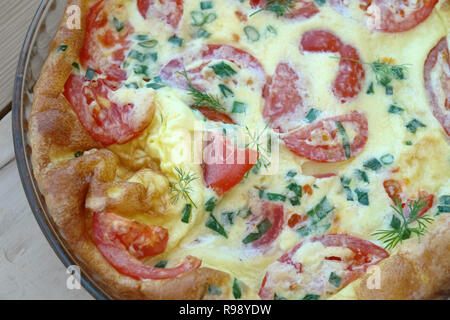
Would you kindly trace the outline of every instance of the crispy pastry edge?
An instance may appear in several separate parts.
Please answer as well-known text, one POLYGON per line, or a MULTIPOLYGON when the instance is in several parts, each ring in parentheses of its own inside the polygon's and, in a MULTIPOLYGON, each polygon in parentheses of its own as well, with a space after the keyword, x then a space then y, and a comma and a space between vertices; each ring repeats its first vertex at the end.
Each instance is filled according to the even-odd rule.
MULTIPOLYGON (((78 30, 69 30, 66 25, 67 14, 62 18, 56 34, 49 48, 49 54, 34 90, 34 100, 29 124, 33 168, 34 174, 55 223, 72 253, 80 259, 84 268, 100 282, 103 289, 114 298, 131 299, 201 299, 206 297, 208 283, 227 289, 231 280, 230 275, 220 271, 207 268, 200 268, 174 279, 138 281, 118 273, 103 257, 92 242, 91 234, 92 216, 84 207, 84 202, 91 180, 99 170, 99 163, 105 172, 111 172, 119 161, 115 155, 94 141, 84 129, 67 101, 63 96, 64 85, 72 70, 72 63, 77 60, 83 42, 85 29, 85 20, 89 7, 96 0, 69 0, 66 6, 77 5, 81 8, 82 18, 82 28, 78 30), (62 164, 52 164, 50 160, 52 154, 90 149, 99 149, 86 157, 70 160, 62 164), (61 52, 56 50, 63 43, 68 45, 67 51, 61 52)), ((450 217, 444 215, 435 220, 429 232, 420 241, 416 238, 405 241, 393 255, 378 264, 381 276, 381 289, 368 289, 367 283, 372 274, 367 274, 352 283, 332 297, 332 299, 426 299, 447 295, 450 289, 450 217)), ((447 1, 448 8, 440 8, 440 15, 450 16, 449 10, 450 6, 447 1)), ((230 293, 226 289, 223 295, 227 299, 230 293)))

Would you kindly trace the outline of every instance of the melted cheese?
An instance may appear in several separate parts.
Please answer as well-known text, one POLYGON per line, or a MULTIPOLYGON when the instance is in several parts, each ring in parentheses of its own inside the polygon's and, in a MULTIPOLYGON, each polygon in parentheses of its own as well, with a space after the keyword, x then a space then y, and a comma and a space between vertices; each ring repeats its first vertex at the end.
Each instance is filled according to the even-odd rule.
MULTIPOLYGON (((158 41, 158 46, 150 51, 158 53, 158 61, 149 64, 150 77, 156 76, 162 66, 185 50, 194 50, 204 44, 228 44, 243 49, 256 57, 262 65, 267 75, 272 75, 279 61, 289 61, 301 75, 307 95, 307 104, 322 111, 321 117, 340 115, 352 110, 361 110, 366 113, 369 124, 369 139, 364 149, 357 157, 342 163, 321 165, 296 156, 281 143, 276 171, 269 175, 253 174, 224 195, 214 210, 214 215, 224 226, 228 234, 227 240, 204 226, 209 215, 203 204, 215 194, 203 184, 201 166, 197 155, 202 146, 195 144, 196 133, 210 127, 231 129, 227 125, 205 122, 201 115, 189 108, 189 97, 185 91, 168 87, 158 90, 121 88, 114 96, 121 101, 143 105, 153 98, 157 105, 157 113, 153 122, 139 139, 122 146, 112 146, 111 150, 119 154, 138 155, 143 152, 159 164, 161 172, 172 182, 176 179, 176 166, 199 177, 192 184, 191 198, 198 208, 193 208, 191 221, 187 224, 180 221, 183 201, 170 206, 164 214, 164 218, 144 217, 141 220, 152 224, 160 223, 169 229, 170 239, 164 258, 177 260, 189 254, 201 258, 204 266, 228 272, 248 286, 248 298, 255 298, 268 266, 301 240, 298 234, 286 226, 272 248, 264 251, 249 248, 241 243, 249 224, 244 218, 237 216, 233 225, 224 223, 222 213, 244 209, 248 204, 249 192, 256 186, 280 193, 285 192, 287 183, 285 176, 288 171, 294 170, 299 174, 292 180, 301 185, 315 185, 312 195, 303 194, 300 206, 292 207, 286 202, 288 210, 303 214, 312 208, 325 196, 334 207, 329 232, 349 234, 381 244, 371 235, 375 230, 388 228, 392 216, 391 203, 383 188, 383 180, 389 177, 391 169, 400 168, 399 178, 411 180, 410 190, 426 190, 437 195, 449 194, 450 150, 441 126, 431 113, 423 82, 423 65, 431 48, 448 32, 436 11, 423 23, 409 32, 390 34, 372 32, 355 19, 350 19, 325 5, 319 14, 308 20, 298 21, 277 18, 270 12, 262 12, 241 23, 234 11, 242 11, 246 16, 253 11, 247 3, 231 0, 215 1, 213 11, 218 15, 216 20, 204 26, 211 35, 208 39, 193 39, 196 28, 191 25, 190 11, 200 9, 199 0, 186 1, 178 35, 184 39, 184 45, 181 49, 166 42, 173 33, 160 19, 144 20, 139 14, 134 1, 127 4, 130 20, 137 34, 145 34, 158 41), (365 90, 375 78, 370 68, 366 67, 366 76, 361 94, 343 106, 332 93, 331 86, 336 76, 339 60, 330 58, 331 54, 301 53, 299 49, 300 36, 306 31, 318 28, 331 30, 345 42, 356 47, 363 61, 371 62, 384 58, 409 66, 407 80, 393 82, 395 95, 387 96, 382 87, 375 85, 375 95, 365 95, 365 90), (339 177, 315 179, 311 174, 334 172, 352 178, 351 189, 362 188, 368 191, 370 204, 366 206, 346 199, 339 177), (362 169, 365 161, 386 154, 392 154, 395 162, 376 173, 366 169, 370 183, 359 182, 354 175, 356 169, 362 169), (414 134, 405 129, 405 125, 416 117, 427 126, 414 134), (253 26, 260 34, 260 39, 254 43, 248 40, 243 30, 244 26, 253 26), (390 104, 401 106, 406 111, 398 115, 387 113, 390 104), (268 31, 268 26, 276 30, 276 34, 268 31), (412 146, 405 145, 404 141, 412 141, 412 146)), ((232 115, 239 124, 260 131, 265 125, 262 115, 263 101, 259 90, 250 90, 242 79, 251 77, 250 70, 240 70, 237 76, 240 81, 233 89, 236 100, 245 102, 248 107, 244 114, 232 115)), ((317 242, 298 250, 295 258, 307 265, 317 264, 326 255, 340 255, 344 249, 325 248, 317 242)), ((139 182, 156 190, 167 188, 168 182, 143 175, 131 177, 130 181, 139 182)), ((143 83, 143 76, 135 74, 130 66, 128 83, 143 83)), ((218 80, 214 79, 206 84, 217 88, 218 80)), ((225 100, 229 107, 233 100, 225 100)))

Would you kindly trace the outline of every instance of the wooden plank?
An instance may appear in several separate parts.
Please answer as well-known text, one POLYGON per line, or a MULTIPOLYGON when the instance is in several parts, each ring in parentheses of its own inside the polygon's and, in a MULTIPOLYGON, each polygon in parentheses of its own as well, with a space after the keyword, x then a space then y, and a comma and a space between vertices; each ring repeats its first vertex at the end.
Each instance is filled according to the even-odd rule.
POLYGON ((16 69, 20 53, 26 33, 34 15, 40 3, 40 0, 28 0, 24 1, 12 0, 2 0, 0 14, 0 44, 0 70, 2 70, 2 77, 0 77, 0 110, 7 106, 11 100, 15 74, 16 69))
POLYGON ((69 290, 66 285, 68 275, 64 266, 51 248, 41 231, 30 209, 21 184, 14 157, 11 130, 11 116, 10 114, 0 121, 0 174, 0 277, 0 299, 93 299, 83 288, 76 290, 69 290))

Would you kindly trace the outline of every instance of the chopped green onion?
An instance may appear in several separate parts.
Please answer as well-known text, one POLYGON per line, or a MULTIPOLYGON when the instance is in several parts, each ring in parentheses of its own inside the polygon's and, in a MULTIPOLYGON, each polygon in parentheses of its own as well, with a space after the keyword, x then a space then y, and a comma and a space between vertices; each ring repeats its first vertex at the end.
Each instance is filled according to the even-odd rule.
POLYGON ((205 204, 205 209, 207 212, 211 212, 213 211, 215 207, 217 202, 217 198, 213 197, 211 197, 205 204))
POLYGON ((405 141, 405 145, 410 146, 413 144, 411 141, 405 141))
POLYGON ((113 23, 117 32, 119 32, 123 30, 124 28, 124 24, 121 22, 115 17, 113 19, 113 23))
POLYGON ((189 222, 191 215, 192 209, 192 205, 188 203, 189 204, 186 204, 182 212, 182 217, 181 221, 185 223, 189 223, 189 222))
POLYGON ((158 43, 158 41, 154 39, 150 39, 152 40, 148 40, 143 42, 138 43, 138 45, 144 48, 148 48, 148 49, 156 47, 158 43))
POLYGON ((235 278, 234 279, 232 289, 234 298, 236 299, 240 299, 242 295, 242 292, 239 281, 235 278))
POLYGON ((279 201, 283 202, 286 201, 286 196, 281 194, 276 193, 272 193, 268 192, 267 194, 266 192, 266 196, 269 201, 279 201))
POLYGON ((347 176, 343 176, 340 178, 342 185, 347 186, 351 183, 351 178, 345 177, 347 176))
POLYGON ((91 80, 93 79, 96 73, 93 69, 89 68, 88 68, 86 72, 85 77, 86 79, 91 80))
POLYGON ((210 68, 212 68, 216 75, 220 77, 221 78, 227 78, 232 76, 236 74, 237 72, 230 66, 224 62, 221 62, 211 66, 210 68))
POLYGON ((358 200, 359 203, 363 205, 368 206, 369 204, 369 200, 367 191, 363 190, 363 189, 358 188, 354 190, 357 196, 358 200))
POLYGON ((302 196, 302 186, 301 186, 294 182, 293 182, 289 184, 287 188, 293 192, 296 196, 301 198, 302 196))
POLYGON ((234 100, 232 111, 232 113, 245 113, 246 109, 246 104, 241 102, 235 101, 234 100))
POLYGON ((135 82, 131 83, 129 83, 125 84, 125 87, 131 89, 138 89, 139 87, 137 83, 135 82))
POLYGON ((205 226, 214 231, 218 233, 226 238, 228 238, 227 234, 224 228, 217 220, 211 212, 210 215, 207 221, 206 222, 205 226))
POLYGON ((210 33, 206 30, 202 28, 200 28, 197 30, 196 37, 199 38, 209 38, 211 35, 211 33, 210 33))
POLYGON ((237 215, 237 212, 233 211, 229 211, 227 212, 223 212, 222 215, 222 220, 225 220, 228 224, 232 225, 234 224, 234 220, 237 215))
POLYGON ((386 95, 393 95, 393 91, 394 91, 393 87, 390 85, 388 85, 385 87, 386 95))
POLYGON ((369 179, 366 172, 362 170, 356 169, 355 172, 355 176, 356 176, 358 180, 368 183, 369 183, 369 179))
POLYGON ((162 260, 157 263, 155 265, 156 268, 165 268, 167 266, 168 262, 167 260, 162 260))
POLYGON ((371 82, 366 92, 366 94, 374 94, 374 86, 373 82, 371 82))
POLYGON ((399 114, 405 111, 404 110, 404 109, 395 105, 390 105, 389 109, 388 110, 389 113, 395 114, 399 114))
POLYGON ((219 88, 223 96, 226 98, 230 96, 231 97, 235 96, 234 95, 233 91, 228 87, 227 86, 223 84, 219 84, 219 88))
POLYGON ((373 158, 371 159, 370 159, 363 164, 364 167, 371 170, 376 171, 378 171, 382 166, 382 165, 378 159, 374 158, 373 158))
POLYGON ((337 288, 339 288, 341 284, 342 280, 338 275, 333 272, 332 271, 329 277, 329 283, 330 283, 337 288))
POLYGON ((259 239, 272 227, 272 224, 267 218, 257 225, 257 228, 258 232, 256 233, 251 233, 245 237, 242 241, 245 244, 247 244, 255 241, 259 239))
POLYGON ((440 204, 449 205, 450 205, 450 195, 444 195, 440 197, 439 200, 440 204))
POLYGON ((385 165, 389 165, 393 163, 394 162, 394 158, 393 155, 389 154, 386 154, 384 155, 380 158, 381 162, 385 165))
POLYGON ((278 34, 277 31, 273 26, 269 25, 266 27, 266 29, 268 32, 274 34, 272 35, 276 35, 278 34))
POLYGON ((165 87, 165 85, 158 83, 149 83, 145 86, 148 88, 155 89, 153 90, 158 90, 164 87, 165 87))
POLYGON ((256 28, 255 28, 251 26, 247 26, 245 27, 244 28, 244 32, 248 40, 254 42, 258 41, 260 39, 260 35, 256 28))
POLYGON ((307 212, 307 215, 313 218, 313 222, 317 222, 325 218, 330 212, 334 210, 334 208, 328 201, 326 196, 321 199, 321 200, 318 204, 307 212))
POLYGON ((308 113, 305 118, 305 120, 307 123, 311 123, 315 120, 316 120, 319 115, 320 115, 321 111, 316 109, 312 108, 308 113))
POLYGON ((133 70, 135 74, 142 74, 146 76, 148 76, 148 66, 144 65, 136 65, 133 70))
POLYGON ((176 47, 181 47, 183 43, 183 38, 177 37, 178 36, 173 36, 169 38, 168 41, 170 43, 173 45, 178 46, 176 47))
POLYGON ((352 191, 349 186, 344 186, 343 188, 346 194, 346 199, 349 201, 354 201, 354 199, 352 191))
POLYGON ((323 6, 326 2, 326 0, 314 0, 315 4, 319 6, 323 6))
POLYGON ((312 294, 306 294, 303 298, 302 300, 318 300, 320 297, 320 295, 312 294))
POLYGON ((351 156, 351 152, 350 143, 348 136, 344 127, 340 121, 337 121, 335 122, 342 140, 342 143, 345 155, 348 160, 351 156))
POLYGON ((139 41, 144 41, 149 40, 149 36, 148 35, 138 34, 137 36, 136 34, 136 39, 139 41))
POLYGON ((83 154, 83 152, 81 151, 77 151, 74 155, 75 158, 78 158, 82 156, 83 154))
POLYGON ((286 174, 286 178, 292 178, 296 176, 297 174, 296 172, 291 170, 292 171, 290 171, 286 174))
POLYGON ((214 6, 212 1, 202 1, 201 3, 200 1, 200 6, 201 10, 206 10, 214 8, 212 7, 214 6))
POLYGON ((417 129, 421 127, 425 127, 427 126, 418 120, 416 119, 412 119, 406 126, 406 128, 412 133, 416 133, 417 129))
POLYGON ((76 70, 80 70, 80 67, 78 63, 74 62, 75 63, 72 63, 73 68, 78 69, 76 70))
POLYGON ((296 196, 294 197, 289 198, 289 200, 292 206, 299 206, 301 203, 299 197, 296 196))

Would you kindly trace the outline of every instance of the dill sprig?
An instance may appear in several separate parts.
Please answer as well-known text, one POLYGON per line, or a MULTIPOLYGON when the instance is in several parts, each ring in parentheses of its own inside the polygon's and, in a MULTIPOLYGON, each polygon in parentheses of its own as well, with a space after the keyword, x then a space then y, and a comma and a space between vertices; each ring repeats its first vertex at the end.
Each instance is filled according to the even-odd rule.
MULTIPOLYGON (((262 131, 258 132, 252 132, 246 125, 246 133, 249 139, 249 143, 245 144, 245 148, 250 148, 256 150, 258 153, 258 160, 256 164, 255 163, 255 167, 258 171, 262 167, 267 169, 271 164, 270 160, 268 159, 267 155, 271 153, 271 139, 267 139, 267 144, 265 147, 263 144, 264 141, 260 141, 266 133, 267 135, 267 131, 269 124, 267 124, 262 131)), ((247 177, 250 171, 246 173, 245 177, 247 177)))
POLYGON ((280 17, 290 12, 294 6, 296 0, 268 0, 265 5, 265 6, 250 14, 249 17, 251 17, 256 14, 263 11, 269 11, 273 12, 277 15, 276 16, 280 17))
POLYGON ((193 201, 190 195, 193 191, 191 184, 194 180, 198 179, 194 173, 186 172, 179 168, 175 166, 175 170, 177 174, 177 182, 170 182, 170 190, 172 202, 173 204, 177 203, 180 198, 182 198, 186 201, 191 203, 196 209, 197 207, 193 201))
POLYGON ((429 224, 435 220, 428 215, 426 215, 419 217, 419 213, 427 203, 421 197, 417 200, 411 201, 407 204, 410 210, 410 214, 407 218, 403 211, 402 203, 396 198, 396 206, 391 206, 394 210, 396 214, 394 214, 391 223, 392 230, 378 230, 371 235, 378 236, 378 240, 379 240, 384 242, 386 250, 391 250, 404 240, 408 239, 414 234, 418 236, 419 238, 424 235, 427 230, 429 224), (408 226, 413 222, 417 222, 417 227, 412 227, 408 226))
POLYGON ((225 107, 222 104, 218 96, 215 96, 203 93, 199 90, 193 86, 192 82, 190 81, 186 70, 182 72, 177 72, 181 75, 186 79, 189 90, 189 94, 193 100, 193 105, 197 107, 207 107, 213 110, 225 111, 225 107))
POLYGON ((370 66, 375 75, 377 83, 385 87, 389 85, 394 79, 399 80, 404 80, 406 77, 407 69, 409 65, 408 64, 396 65, 389 63, 385 63, 378 59, 377 61, 370 63, 361 61, 356 59, 340 57, 332 56, 330 58, 349 61, 361 64, 370 66))

